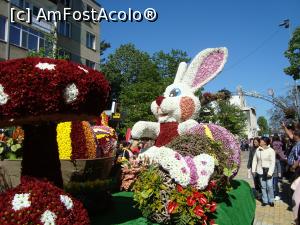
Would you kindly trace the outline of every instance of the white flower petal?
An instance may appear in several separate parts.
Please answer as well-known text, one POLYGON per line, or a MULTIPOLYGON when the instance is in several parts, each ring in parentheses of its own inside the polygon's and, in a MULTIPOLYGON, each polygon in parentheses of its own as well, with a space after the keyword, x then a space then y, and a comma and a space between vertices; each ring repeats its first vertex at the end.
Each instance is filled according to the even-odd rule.
POLYGON ((68 211, 69 210, 73 208, 73 203, 72 199, 68 196, 64 195, 60 195, 60 201, 64 204, 68 211))
POLYGON ((73 82, 72 84, 68 85, 65 89, 64 96, 66 103, 71 103, 75 101, 76 101, 77 97, 78 97, 79 91, 77 87, 73 82))
POLYGON ((39 69, 43 70, 47 69, 48 70, 54 70, 56 65, 55 64, 43 63, 38 63, 35 67, 39 68, 39 69))
POLYGON ((4 92, 4 88, 0 83, 0 105, 5 105, 7 102, 9 98, 9 96, 4 92))
POLYGON ((54 213, 49 210, 46 210, 42 215, 40 219, 41 221, 44 225, 55 225, 55 221, 57 217, 54 213))
POLYGON ((15 211, 25 208, 30 207, 31 203, 29 200, 30 194, 28 193, 23 194, 23 193, 21 194, 15 194, 13 199, 12 202, 13 210, 15 211))
POLYGON ((89 71, 84 68, 80 66, 77 67, 82 70, 86 73, 89 73, 87 72, 89 71))

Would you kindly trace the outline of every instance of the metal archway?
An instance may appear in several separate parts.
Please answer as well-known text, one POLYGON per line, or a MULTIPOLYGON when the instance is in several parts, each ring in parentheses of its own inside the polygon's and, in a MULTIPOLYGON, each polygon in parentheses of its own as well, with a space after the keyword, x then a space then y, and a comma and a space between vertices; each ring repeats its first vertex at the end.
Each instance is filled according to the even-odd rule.
POLYGON ((245 96, 257 98, 267 101, 280 108, 284 110, 288 108, 286 104, 282 101, 279 99, 274 97, 274 94, 270 95, 271 96, 263 95, 255 91, 246 91, 242 89, 243 88, 239 86, 238 88, 237 86, 237 91, 232 93, 235 94, 236 94, 242 97, 243 96, 245 96))

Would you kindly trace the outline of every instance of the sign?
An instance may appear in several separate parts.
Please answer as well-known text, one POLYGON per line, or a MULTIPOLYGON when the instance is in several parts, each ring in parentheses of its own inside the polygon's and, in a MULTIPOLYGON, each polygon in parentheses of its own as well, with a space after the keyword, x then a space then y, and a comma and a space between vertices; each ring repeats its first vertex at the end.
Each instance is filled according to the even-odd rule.
POLYGON ((112 115, 112 119, 119 120, 121 118, 121 114, 119 113, 113 113, 112 115))

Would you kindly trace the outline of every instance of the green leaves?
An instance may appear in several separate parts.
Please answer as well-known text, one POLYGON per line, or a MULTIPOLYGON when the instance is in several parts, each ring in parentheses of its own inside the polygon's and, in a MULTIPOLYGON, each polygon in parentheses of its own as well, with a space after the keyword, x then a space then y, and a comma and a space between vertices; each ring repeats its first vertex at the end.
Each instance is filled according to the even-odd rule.
POLYGON ((13 160, 18 158, 22 156, 22 150, 21 152, 22 146, 22 145, 17 142, 17 141, 12 138, 8 138, 5 142, 0 142, 0 155, 1 159, 8 159, 13 160))
POLYGON ((198 121, 206 123, 210 122, 215 123, 226 128, 227 129, 232 133, 235 135, 244 135, 246 124, 247 118, 243 111, 237 106, 230 104, 230 100, 216 100, 213 104, 209 104, 201 108, 201 110, 199 114, 198 121))
POLYGON ((11 148, 12 151, 15 152, 20 149, 22 148, 21 144, 14 144, 16 145, 12 145, 11 148))
POLYGON ((293 34, 293 36, 289 42, 289 46, 287 50, 286 50, 284 54, 287 59, 289 60, 290 64, 290 66, 284 69, 284 72, 288 75, 292 76, 294 80, 300 79, 300 27, 296 28, 293 34))
POLYGON ((257 123, 259 127, 260 131, 259 130, 259 135, 262 136, 268 134, 269 134, 270 130, 269 129, 268 123, 266 118, 262 116, 260 116, 257 121, 257 123))

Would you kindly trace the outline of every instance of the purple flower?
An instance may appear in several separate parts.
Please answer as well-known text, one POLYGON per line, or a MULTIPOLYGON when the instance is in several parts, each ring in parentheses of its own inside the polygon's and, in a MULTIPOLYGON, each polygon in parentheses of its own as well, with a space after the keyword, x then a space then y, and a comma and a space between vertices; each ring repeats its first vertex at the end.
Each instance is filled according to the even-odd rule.
POLYGON ((178 161, 179 160, 181 159, 181 155, 179 153, 175 153, 175 157, 178 161))
POLYGON ((184 157, 184 158, 190 170, 190 183, 191 185, 195 185, 196 184, 199 177, 197 173, 197 169, 195 164, 193 158, 189 157, 191 156, 188 156, 184 157))
POLYGON ((183 167, 182 169, 181 167, 181 170, 185 175, 187 172, 186 168, 183 167))

